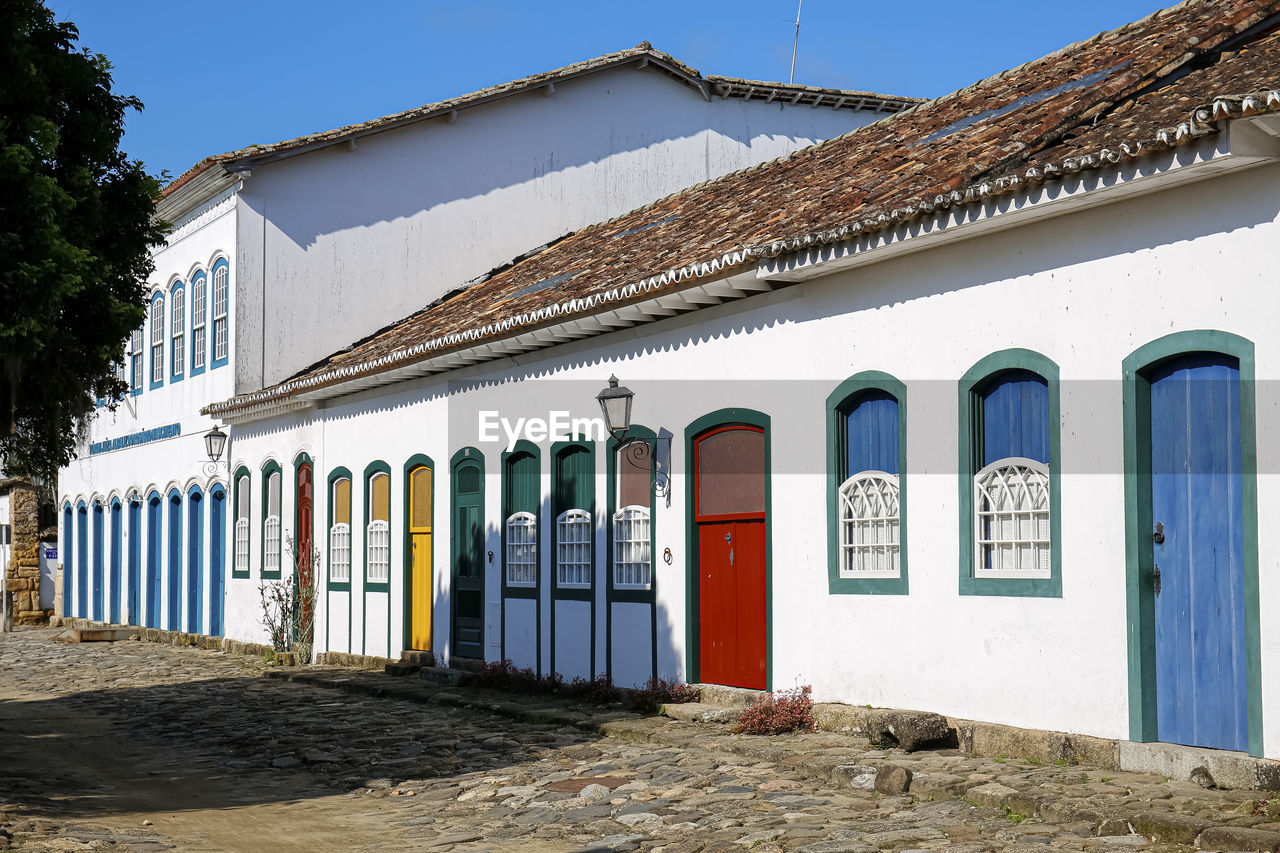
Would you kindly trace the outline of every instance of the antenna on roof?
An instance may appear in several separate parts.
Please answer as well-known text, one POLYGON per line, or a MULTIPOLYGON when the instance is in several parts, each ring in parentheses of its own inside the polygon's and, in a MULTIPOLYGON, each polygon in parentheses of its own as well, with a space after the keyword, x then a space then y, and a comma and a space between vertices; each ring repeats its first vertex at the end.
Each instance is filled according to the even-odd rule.
POLYGON ((803 0, 799 0, 797 10, 797 15, 795 23, 795 34, 793 42, 793 51, 791 61, 791 65, 789 81, 790 85, 794 83, 794 73, 796 56, 798 45, 798 39, 800 27, 800 19, 803 0))

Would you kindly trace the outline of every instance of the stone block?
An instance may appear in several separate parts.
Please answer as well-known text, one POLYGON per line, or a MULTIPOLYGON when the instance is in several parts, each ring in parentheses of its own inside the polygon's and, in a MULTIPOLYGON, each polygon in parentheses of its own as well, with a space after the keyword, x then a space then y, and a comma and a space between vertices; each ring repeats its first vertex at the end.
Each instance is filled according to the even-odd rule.
POLYGON ((842 783, 848 784, 852 788, 862 790, 874 790, 877 773, 877 768, 869 765, 839 765, 832 769, 832 778, 837 784, 842 783))
POLYGON ((936 799, 954 797, 963 795, 974 783, 969 782, 965 777, 947 773, 918 773, 913 776, 910 788, 912 794, 919 797, 932 797, 936 799))
POLYGON ((1117 769, 1119 765, 1116 753, 1116 742, 1096 737, 1043 730, 1025 729, 1007 725, 950 719, 948 723, 955 727, 959 748, 968 753, 984 756, 1006 755, 1037 760, 1047 764, 1063 761, 1068 764, 1085 764, 1100 769, 1117 769))
POLYGON ((1136 743, 1122 740, 1119 744, 1119 763, 1122 770, 1160 775, 1183 781, 1208 777, 1216 787, 1231 789, 1267 789, 1280 783, 1280 761, 1255 758, 1241 753, 1159 743, 1136 743))
POLYGON ((1207 828, 1199 835, 1198 844, 1201 849, 1212 851, 1246 850, 1273 853, 1280 850, 1280 833, 1252 828, 1229 826, 1216 826, 1207 828))
POLYGON ((949 739, 952 733, 949 723, 942 715, 926 712, 861 707, 836 703, 816 703, 814 707, 814 719, 819 729, 830 731, 849 731, 867 738, 874 744, 901 748, 907 751, 913 751, 930 744, 949 739))
POLYGON ((1130 821, 1137 833, 1145 836, 1155 842, 1165 842, 1192 845, 1196 839, 1208 826, 1207 822, 1190 816, 1168 813, 1153 812, 1135 814, 1130 821))
POLYGON ((874 783, 874 788, 877 792, 888 795, 896 795, 905 793, 909 790, 912 780, 912 771, 899 765, 887 764, 882 766, 878 769, 874 783))
POLYGON ((688 722, 723 724, 731 724, 736 722, 743 709, 735 706, 721 706, 700 702, 666 705, 660 709, 660 713, 672 719, 688 722))

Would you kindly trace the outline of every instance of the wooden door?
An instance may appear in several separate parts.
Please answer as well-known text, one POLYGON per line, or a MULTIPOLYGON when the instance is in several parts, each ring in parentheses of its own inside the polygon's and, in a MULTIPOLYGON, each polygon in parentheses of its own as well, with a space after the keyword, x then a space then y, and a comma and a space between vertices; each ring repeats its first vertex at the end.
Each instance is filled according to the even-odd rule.
POLYGON ((77 613, 80 618, 89 618, 88 599, 88 509, 83 503, 78 506, 78 522, 76 542, 77 546, 77 584, 76 595, 77 613))
POLYGON ((224 487, 218 486, 210 494, 210 566, 209 570, 210 584, 209 635, 220 637, 223 633, 223 613, 226 531, 226 493, 224 487))
POLYGON ((482 512, 483 498, 483 477, 480 462, 465 458, 454 466, 454 500, 452 523, 453 558, 451 583, 453 604, 453 655, 466 658, 483 659, 484 577, 482 512))
POLYGON ((1152 564, 1155 620, 1157 731, 1160 741, 1233 750, 1247 750, 1248 742, 1243 550, 1243 512, 1239 366, 1236 358, 1199 352, 1163 364, 1150 374, 1152 564))
MULTIPOLYGON (((310 461, 304 461, 296 466, 295 505, 296 544, 294 579, 300 589, 314 589, 313 532, 313 470, 310 461)), ((300 614, 300 624, 312 626, 311 610, 314 604, 314 596, 300 598, 302 608, 300 614)), ((310 643, 314 635, 309 629, 307 637, 297 637, 299 641, 310 643)), ((297 634, 297 624, 293 630, 297 634)))
POLYGON ((122 522, 123 518, 122 507, 119 501, 114 501, 111 506, 110 556, 109 575, 108 621, 113 624, 120 624, 121 589, 122 579, 122 553, 123 537, 122 522))
POLYGON ((93 551, 92 570, 93 574, 92 583, 93 588, 92 603, 92 619, 100 622, 104 620, 105 554, 105 517, 103 505, 98 501, 93 508, 93 551))
POLYGON ((162 526, 162 504, 159 495, 154 495, 149 499, 147 526, 148 533, 147 550, 145 627, 161 628, 161 576, 163 531, 162 526))
POLYGON ((137 500, 130 500, 128 506, 128 584, 126 613, 128 625, 142 626, 143 617, 139 608, 141 580, 141 535, 141 502, 137 500))
POLYGON ((432 647, 431 639, 433 598, 432 591, 432 469, 421 465, 409 473, 410 503, 408 514, 410 542, 410 647, 415 650, 429 651, 432 647))
POLYGON ((767 478, 764 430, 754 427, 737 425, 717 428, 700 435, 694 443, 695 491, 694 519, 698 542, 697 565, 699 592, 699 655, 700 677, 703 682, 765 690, 767 678, 766 553, 766 492, 767 478))
POLYGON ((168 557, 168 612, 166 621, 167 629, 171 631, 180 631, 182 579, 182 517, 181 510, 182 502, 180 494, 175 491, 170 494, 169 502, 168 557))
POLYGON ((188 561, 187 584, 187 631, 191 633, 200 633, 202 629, 203 611, 203 538, 203 496, 201 492, 194 490, 188 496, 188 561))

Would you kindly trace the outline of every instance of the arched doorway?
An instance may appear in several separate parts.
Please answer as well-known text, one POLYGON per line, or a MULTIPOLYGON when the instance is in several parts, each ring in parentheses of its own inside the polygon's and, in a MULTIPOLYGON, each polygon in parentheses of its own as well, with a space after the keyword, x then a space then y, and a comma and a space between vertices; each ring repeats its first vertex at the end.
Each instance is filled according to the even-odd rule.
POLYGON ((408 552, 407 557, 409 578, 407 583, 408 603, 408 649, 428 652, 432 647, 432 558, 433 536, 432 531, 433 509, 432 468, 424 463, 410 469, 405 480, 408 493, 407 520, 408 552))
POLYGON ((485 563, 483 557, 483 500, 484 482, 483 457, 475 448, 466 448, 455 454, 452 465, 451 576, 452 620, 452 656, 483 660, 484 644, 485 563))

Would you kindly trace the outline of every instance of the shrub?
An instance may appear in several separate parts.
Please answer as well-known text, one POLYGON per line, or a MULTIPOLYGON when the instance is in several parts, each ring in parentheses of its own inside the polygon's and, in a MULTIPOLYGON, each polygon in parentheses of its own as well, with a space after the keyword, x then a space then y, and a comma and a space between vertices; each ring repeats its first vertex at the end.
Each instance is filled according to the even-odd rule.
POLYGON ((811 686, 805 685, 792 690, 763 694, 738 717, 738 731, 747 734, 778 734, 796 731, 814 731, 816 727, 812 711, 811 686))
POLYGON ((566 685, 561 686, 560 692, 567 697, 581 701, 602 705, 611 704, 617 701, 619 693, 608 674, 603 674, 591 679, 576 677, 566 685))
POLYGON ((681 704, 698 701, 700 694, 699 690, 686 684, 653 676, 642 688, 632 691, 630 706, 631 710, 637 713, 655 713, 663 704, 681 704))

